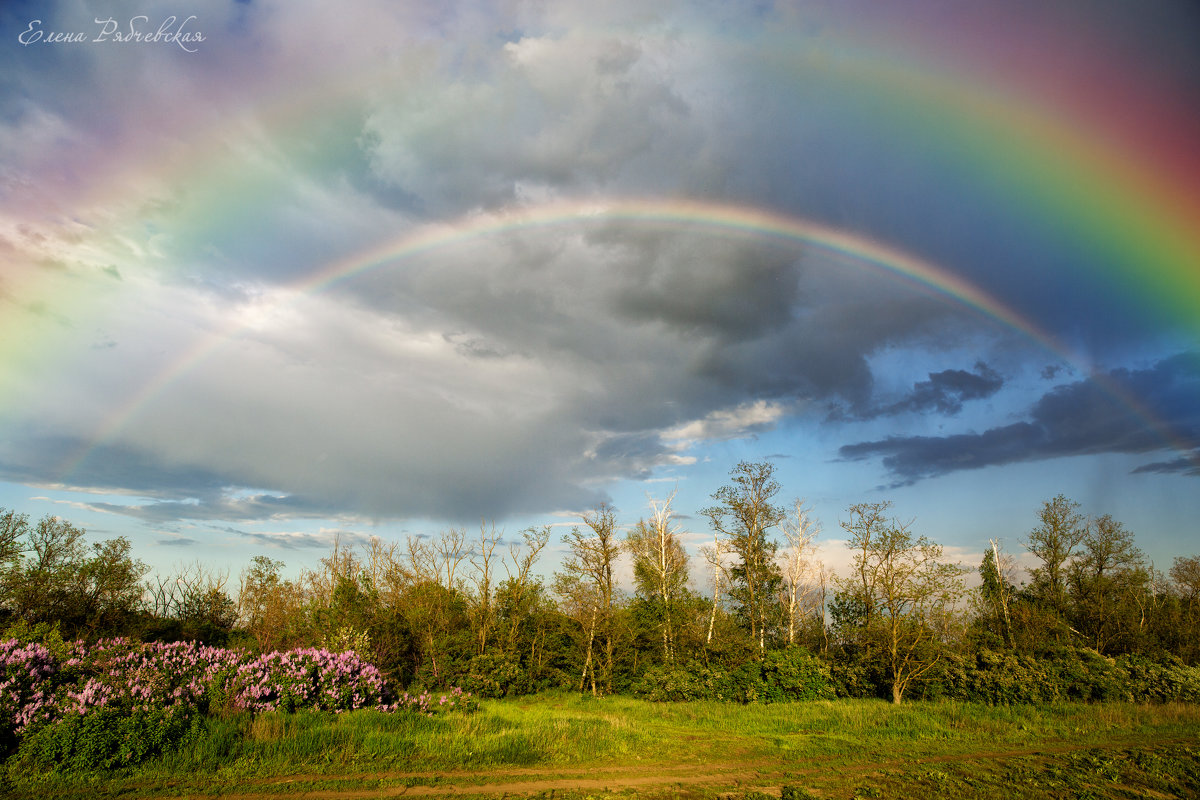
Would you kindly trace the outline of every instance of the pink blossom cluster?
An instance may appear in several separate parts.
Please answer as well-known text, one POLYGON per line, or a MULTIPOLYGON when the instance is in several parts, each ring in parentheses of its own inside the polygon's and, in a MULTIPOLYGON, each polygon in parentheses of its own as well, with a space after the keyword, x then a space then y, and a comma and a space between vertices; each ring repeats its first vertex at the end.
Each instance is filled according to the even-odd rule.
POLYGON ((153 709, 189 714, 224 706, 255 712, 306 709, 340 712, 363 708, 431 714, 454 709, 472 711, 477 704, 470 694, 458 688, 437 698, 429 693, 392 695, 378 669, 352 651, 333 653, 324 649, 297 649, 260 655, 191 643, 138 643, 123 639, 106 639, 91 645, 74 641, 54 652, 40 644, 24 644, 12 639, 0 642, 0 735, 19 736, 35 724, 48 723, 69 715, 84 715, 95 709, 118 708, 130 713, 153 709))
POLYGON ((239 652, 185 642, 141 644, 124 639, 102 640, 89 647, 80 642, 72 642, 65 666, 74 674, 78 688, 69 691, 62 712, 84 714, 92 708, 118 704, 136 711, 154 708, 207 709, 215 691, 220 689, 222 676, 235 666, 242 657, 239 652))
POLYGON ((386 689, 383 677, 376 667, 364 661, 352 651, 335 654, 323 649, 310 648, 270 653, 238 664, 228 686, 228 697, 238 707, 253 711, 281 709, 289 711, 304 708, 319 710, 342 711, 379 706, 385 698, 386 689))
POLYGON ((47 647, 36 643, 22 645, 18 640, 12 639, 0 642, 0 729, 9 730, 20 733, 34 723, 47 721, 54 718, 54 692, 59 665, 47 647))
POLYGON ((433 695, 427 692, 416 694, 403 693, 393 703, 377 706, 381 710, 390 712, 401 711, 409 711, 429 715, 448 710, 475 711, 478 707, 478 702, 471 693, 464 690, 459 687, 453 687, 449 694, 440 695, 438 701, 434 704, 433 695))

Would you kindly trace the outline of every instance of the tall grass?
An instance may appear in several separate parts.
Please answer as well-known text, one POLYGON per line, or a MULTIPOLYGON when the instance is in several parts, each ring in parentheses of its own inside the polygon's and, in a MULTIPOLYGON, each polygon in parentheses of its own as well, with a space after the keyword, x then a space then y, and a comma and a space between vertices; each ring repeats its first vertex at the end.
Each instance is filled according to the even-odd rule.
MULTIPOLYGON (((1192 705, 1062 704, 1038 707, 991 707, 952 702, 915 703, 898 707, 876 700, 848 700, 744 706, 715 702, 660 704, 623 697, 595 699, 573 695, 547 695, 516 700, 483 702, 478 713, 431 716, 363 710, 339 714, 309 712, 248 714, 212 719, 180 749, 127 773, 104 777, 105 793, 228 793, 236 787, 270 787, 272 791, 344 785, 343 781, 373 781, 436 782, 438 774, 469 773, 486 782, 489 770, 537 766, 551 774, 572 774, 586 768, 663 765, 705 768, 762 763, 785 769, 879 760, 915 762, 930 756, 1018 750, 1052 745, 1197 739, 1200 734, 1200 707, 1192 705)), ((94 796, 97 778, 7 775, 16 796, 94 796)))

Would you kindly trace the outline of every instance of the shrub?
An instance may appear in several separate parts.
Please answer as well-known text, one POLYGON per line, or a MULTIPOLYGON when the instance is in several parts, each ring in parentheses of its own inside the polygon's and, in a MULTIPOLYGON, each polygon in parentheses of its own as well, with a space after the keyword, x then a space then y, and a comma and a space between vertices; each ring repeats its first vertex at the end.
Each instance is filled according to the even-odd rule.
POLYGON ((490 652, 472 657, 466 667, 466 674, 462 676, 459 682, 461 686, 476 695, 487 698, 497 698, 525 693, 524 689, 528 681, 525 671, 516 657, 504 653, 490 652))
POLYGON ((385 702, 385 690, 383 678, 377 669, 364 661, 353 650, 334 655, 326 650, 304 649, 283 652, 277 651, 238 665, 228 688, 228 698, 236 707, 255 712, 274 710, 294 711, 301 708, 331 711, 344 711, 377 706, 385 702))
POLYGON ((710 668, 698 662, 691 662, 683 668, 653 667, 646 670, 641 679, 633 687, 634 695, 650 700, 659 701, 724 700, 732 699, 733 693, 729 674, 718 668, 710 668))
POLYGON ((389 705, 379 705, 378 709, 385 712, 408 711, 431 716, 435 714, 457 710, 468 713, 478 710, 478 701, 471 693, 459 687, 453 687, 448 694, 441 694, 435 702, 434 695, 427 692, 412 694, 406 692, 389 705))
POLYGON ((1140 702, 1200 701, 1200 669, 1187 667, 1174 658, 1159 661, 1136 655, 1126 656, 1116 659, 1106 658, 1089 649, 1062 647, 1037 657, 1009 652, 979 651, 973 660, 965 662, 954 659, 945 671, 946 694, 957 699, 994 705, 1027 704, 1067 700, 1093 702, 1114 700, 1140 702))
POLYGON ((5 752, 10 751, 28 727, 51 720, 55 714, 54 702, 56 689, 61 681, 59 665, 47 647, 36 643, 22 644, 17 638, 0 642, 0 738, 5 752))
POLYGON ((748 661, 731 673, 694 662, 683 668, 656 667, 647 670, 632 690, 638 696, 657 701, 732 700, 745 703, 756 702, 770 703, 791 700, 807 700, 834 697, 834 688, 829 665, 798 648, 768 652, 762 659, 748 661))
POLYGON ((193 732, 198 716, 181 707, 163 708, 141 708, 134 711, 113 706, 94 709, 90 713, 69 715, 33 730, 22 742, 16 757, 17 764, 32 766, 46 772, 87 772, 132 766, 176 747, 193 732))
POLYGON ((734 673, 733 680, 737 693, 737 699, 743 702, 778 702, 788 700, 828 699, 834 697, 831 672, 828 664, 812 656, 801 648, 767 652, 761 660, 748 662, 734 673))
POLYGON ((976 654, 974 661, 947 670, 947 694, 958 699, 994 705, 1028 704, 1046 702, 1062 699, 1063 695, 1056 676, 1048 664, 1028 656, 1011 653, 983 650, 976 654))
POLYGON ((1169 656, 1160 661, 1137 655, 1128 655, 1117 660, 1117 666, 1126 673, 1129 690, 1134 700, 1149 702, 1200 702, 1200 667, 1189 667, 1173 656, 1169 656))
POLYGON ((58 643, 55 648, 14 638, 0 642, 0 745, 5 753, 16 751, 20 763, 43 769, 84 770, 109 769, 131 765, 177 746, 206 715, 227 710, 257 712, 306 709, 339 712, 363 708, 426 713, 476 709, 478 703, 470 693, 458 688, 439 696, 409 695, 393 700, 378 670, 351 651, 337 654, 315 649, 276 652, 254 658, 241 651, 213 648, 188 642, 139 644, 123 639, 108 639, 89 646, 82 642, 58 643))
POLYGON ((882 697, 884 685, 881 673, 877 666, 859 661, 849 661, 835 660, 830 666, 832 690, 837 698, 851 698, 858 699, 882 697))

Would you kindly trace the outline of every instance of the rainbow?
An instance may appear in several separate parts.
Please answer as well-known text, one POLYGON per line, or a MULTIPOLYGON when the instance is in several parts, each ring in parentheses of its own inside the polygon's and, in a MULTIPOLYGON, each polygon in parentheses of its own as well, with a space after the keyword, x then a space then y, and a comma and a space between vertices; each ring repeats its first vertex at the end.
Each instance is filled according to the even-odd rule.
MULTIPOLYGON (((945 19, 936 10, 871 5, 868 14, 848 3, 829 14, 827 31, 814 43, 780 26, 756 43, 756 59, 782 93, 799 81, 819 81, 905 144, 917 144, 970 176, 974 187, 1004 213, 1002 223, 1017 236, 1032 230, 1066 247, 1083 265, 1078 280, 1097 280, 1135 309, 1171 319, 1181 335, 1200 341, 1200 114, 1187 91, 1163 76, 1148 73, 1124 53, 1114 57, 1105 44, 1102 25, 1079 30, 1049 9, 1023 9, 1024 18, 1014 23, 1001 3, 961 10, 945 19), (1014 59, 1003 44, 1028 43, 1014 59), (1082 65, 1073 73, 1064 64, 1082 65)), ((767 237, 820 249, 920 286, 1017 330, 1091 375, 1160 432, 1164 430, 1134 399, 1093 371, 1086 361, 980 287, 921 257, 919 244, 906 241, 899 247, 816 221, 745 205, 676 198, 562 200, 421 226, 312 271, 286 288, 300 294, 317 293, 372 270, 400 264, 437 249, 510 230, 607 220, 703 227, 707 230, 767 237)), ((245 223, 247 206, 272 200, 252 178, 240 179, 228 145, 265 133, 222 130, 220 124, 191 131, 186 159, 167 149, 149 156, 142 150, 93 174, 87 204, 101 205, 122 164, 155 164, 149 171, 172 185, 198 177, 210 186, 181 227, 191 230, 245 223)), ((295 134, 307 124, 353 130, 360 109, 346 89, 355 76, 341 74, 315 86, 283 90, 256 113, 267 134, 293 144, 286 152, 305 153, 295 134)), ((234 325, 200 342, 133 394, 99 429, 94 444, 108 441, 165 388, 240 333, 234 325)), ((699 30, 683 32, 706 46, 747 46, 734 35, 699 30)), ((639 40, 653 47, 656 34, 638 31, 639 40)), ((86 456, 85 452, 65 468, 68 475, 86 456)), ((308 153, 310 160, 341 153, 308 153)))
MULTIPOLYGON (((838 88, 853 96, 853 104, 888 122, 889 131, 937 152, 940 159, 966 170, 981 194, 990 194, 1011 219, 1081 253, 1091 270, 1079 279, 1108 281, 1109 290, 1171 317, 1194 338, 1200 335, 1200 158, 1200 116, 1179 111, 1196 107, 1183 97, 1158 96, 1153 106, 1147 105, 1146 91, 1113 68, 1093 77, 1096 82, 1120 86, 1127 92, 1118 100, 1098 98, 1094 85, 1053 86, 1053 58, 1010 66, 999 76, 993 67, 968 60, 947 62, 908 50, 894 55, 882 38, 866 46, 840 46, 823 55, 818 64, 838 88)), ((781 44, 767 52, 775 75, 781 80, 813 72, 812 56, 781 44)))
MULTIPOLYGON (((399 267, 412 260, 455 245, 515 231, 570 225, 606 224, 616 222, 678 226, 717 235, 746 235, 777 240, 788 245, 815 249, 891 279, 899 279, 927 293, 958 304, 1018 332, 1100 382, 1106 390, 1179 449, 1168 430, 1123 389, 1094 371, 1060 342, 982 290, 944 268, 866 236, 764 209, 684 199, 630 199, 618 200, 556 201, 539 206, 488 214, 471 214, 453 222, 424 226, 332 264, 290 285, 284 295, 293 299, 313 295, 376 270, 399 267)), ((113 439, 135 416, 168 386, 212 356, 247 328, 237 323, 206 338, 146 384, 102 426, 87 449, 62 467, 65 482, 97 446, 113 439)))

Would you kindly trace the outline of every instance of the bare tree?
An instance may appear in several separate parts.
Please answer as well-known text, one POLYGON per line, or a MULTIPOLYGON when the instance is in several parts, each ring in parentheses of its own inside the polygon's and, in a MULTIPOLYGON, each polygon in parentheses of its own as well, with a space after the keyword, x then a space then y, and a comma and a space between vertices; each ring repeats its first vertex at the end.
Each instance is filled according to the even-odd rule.
POLYGON ((407 557, 407 565, 406 569, 411 583, 428 582, 440 583, 433 544, 424 537, 410 534, 405 539, 405 549, 407 557))
POLYGON ((657 599, 665 662, 673 665, 675 661, 676 637, 675 620, 676 606, 687 582, 687 558, 678 536, 681 525, 673 523, 671 504, 677 492, 673 491, 663 502, 648 497, 652 515, 649 521, 641 520, 627 534, 625 546, 633 558, 634 578, 640 593, 648 599, 657 599))
POLYGON ((824 613, 818 589, 819 579, 823 566, 816 556, 815 540, 821 529, 820 523, 814 518, 811 510, 802 499, 797 499, 781 526, 788 547, 782 555, 786 614, 789 646, 795 645, 797 620, 824 613))
POLYGON ((481 654, 486 651, 488 640, 494 620, 493 606, 495 549, 502 540, 502 533, 497 533, 494 521, 489 530, 485 521, 481 520, 479 538, 475 547, 470 554, 470 561, 475 571, 472 581, 475 587, 473 610, 475 619, 478 650, 481 654))
POLYGON ((591 595, 597 605, 586 658, 591 659, 590 647, 598 635, 603 637, 605 661, 605 673, 602 680, 606 692, 612 692, 614 645, 613 614, 614 581, 613 576, 614 567, 620 555, 620 546, 616 538, 615 511, 605 503, 581 515, 588 532, 574 526, 563 538, 571 553, 562 566, 567 576, 580 576, 593 587, 594 591, 591 595))
POLYGON ((1011 557, 1002 551, 997 540, 990 539, 990 548, 986 551, 980 567, 981 584, 979 588, 979 597, 983 607, 984 614, 995 619, 1000 629, 1001 638, 1007 648, 1014 648, 1015 644, 1010 613, 1010 606, 1013 590, 1013 567, 1011 557))
POLYGON ((195 624, 199 627, 208 626, 230 630, 237 621, 237 608, 226 592, 229 579, 228 570, 212 570, 198 561, 191 564, 179 567, 174 573, 163 575, 157 574, 146 582, 146 593, 149 597, 153 615, 161 619, 174 619, 195 624))
POLYGON ((705 546, 701 547, 700 551, 708 566, 713 589, 709 623, 706 638, 706 649, 711 647, 714 634, 716 620, 721 601, 721 587, 728 585, 728 568, 724 560, 730 549, 727 541, 722 539, 718 531, 714 536, 714 542, 711 547, 705 546))
MULTIPOLYGON (((524 607, 535 594, 537 587, 532 571, 549 541, 552 530, 550 526, 535 527, 531 526, 521 532, 522 541, 510 543, 509 556, 511 564, 504 562, 508 577, 506 584, 510 602, 514 608, 524 607)), ((520 626, 520 619, 501 620, 502 627, 506 627, 504 638, 508 652, 515 655, 517 650, 517 642, 520 626)))
POLYGON ((330 554, 320 560, 320 570, 305 570, 302 575, 302 580, 306 587, 310 598, 319 608, 327 609, 332 605, 334 596, 341 581, 356 578, 360 563, 351 549, 342 544, 340 536, 335 536, 330 554))
POLYGON ((470 554, 465 527, 443 529, 437 539, 433 542, 434 570, 442 586, 449 590, 457 589, 459 571, 463 564, 469 560, 470 554))

